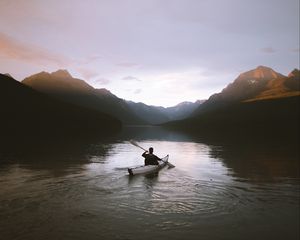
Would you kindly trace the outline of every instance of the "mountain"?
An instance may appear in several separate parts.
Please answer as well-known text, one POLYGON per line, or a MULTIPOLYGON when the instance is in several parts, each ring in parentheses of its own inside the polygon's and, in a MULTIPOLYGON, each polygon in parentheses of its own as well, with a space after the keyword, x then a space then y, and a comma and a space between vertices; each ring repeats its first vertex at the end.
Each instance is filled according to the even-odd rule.
POLYGON ((150 106, 140 102, 138 103, 130 101, 127 101, 127 103, 130 108, 134 113, 142 118, 142 119, 150 124, 158 124, 170 121, 170 119, 167 114, 163 112, 163 107, 150 106))
POLYGON ((34 89, 67 102, 106 113, 121 120, 125 124, 143 124, 144 122, 136 115, 132 111, 124 100, 117 97, 107 90, 105 89, 96 89, 91 86, 81 79, 73 78, 67 70, 59 70, 52 73, 42 72, 23 79, 22 83, 34 89))
POLYGON ((115 118, 100 112, 64 102, 37 91, 25 85, 6 75, 0 74, 0 108, 1 114, 0 123, 1 135, 13 136, 13 135, 29 137, 33 135, 43 135, 44 137, 52 135, 61 136, 72 135, 70 136, 76 137, 87 134, 93 134, 95 133, 103 135, 109 134, 120 129, 122 124, 115 118))
POLYGON ((248 102, 250 101, 254 101, 266 99, 273 99, 287 97, 300 95, 300 72, 298 69, 294 69, 288 76, 289 77, 282 76, 282 77, 269 80, 266 86, 265 90, 262 91, 254 97, 246 100, 244 100, 248 102))
MULTIPOLYGON (((294 87, 294 89, 289 88, 287 82, 292 81, 292 77, 287 77, 281 74, 276 72, 272 69, 264 66, 258 66, 257 68, 246 72, 241 74, 231 83, 219 93, 214 94, 192 114, 196 116, 202 112, 214 110, 235 104, 240 102, 253 100, 262 96, 273 95, 273 98, 282 97, 285 95, 288 96, 293 96, 298 94, 294 87), (279 86, 287 86, 284 88, 279 86), (278 91, 280 87, 282 91, 278 91)), ((299 70, 295 70, 295 74, 299 70)))
POLYGON ((193 112, 203 101, 198 101, 194 103, 189 102, 185 102, 173 107, 166 108, 155 106, 150 106, 143 103, 137 103, 130 101, 126 101, 119 98, 106 89, 95 89, 84 81, 73 77, 71 75, 67 70, 59 70, 52 73, 43 72, 36 74, 24 79, 22 83, 34 89, 64 101, 104 112, 116 117, 121 120, 125 124, 158 124, 172 120, 177 120, 185 118, 193 112))
POLYGON ((61 97, 65 94, 71 95, 84 94, 88 91, 94 90, 93 88, 87 84, 82 80, 73 78, 67 70, 59 70, 52 73, 45 72, 41 72, 33 75, 24 79, 22 83, 35 89, 41 92, 46 93, 50 95, 55 95, 61 97))
POLYGON ((160 124, 168 121, 177 120, 183 119, 189 116, 198 106, 204 102, 204 100, 199 100, 195 102, 183 102, 175 106, 166 108, 159 106, 150 106, 143 103, 136 103, 131 101, 127 101, 127 103, 133 112, 139 116, 144 120, 147 121, 152 124, 160 124))
POLYGON ((172 120, 180 120, 186 118, 190 115, 202 104, 207 100, 198 100, 195 102, 183 102, 176 105, 176 106, 165 108, 165 110, 164 110, 168 115, 171 121, 172 120))
POLYGON ((11 78, 13 77, 8 73, 4 73, 6 74, 2 74, 11 78))
POLYGON ((297 135, 299 129, 300 111, 299 70, 296 69, 286 77, 276 72, 269 68, 260 66, 260 67, 242 74, 232 83, 222 90, 222 92, 212 95, 208 100, 198 107, 194 113, 188 118, 181 121, 168 122, 165 126, 177 129, 187 130, 195 132, 203 132, 221 134, 225 132, 231 134, 237 133, 242 134, 246 133, 270 134, 276 136, 276 134, 283 134, 287 133, 297 135))

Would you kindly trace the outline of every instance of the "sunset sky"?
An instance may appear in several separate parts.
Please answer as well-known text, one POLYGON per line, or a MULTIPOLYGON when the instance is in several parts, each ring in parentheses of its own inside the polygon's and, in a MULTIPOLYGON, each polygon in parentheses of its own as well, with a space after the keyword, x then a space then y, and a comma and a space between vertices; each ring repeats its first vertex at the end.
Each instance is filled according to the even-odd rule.
POLYGON ((299 0, 50 0, 0 0, 0 73, 9 73, 18 80, 41 71, 51 72, 60 69, 66 69, 75 77, 83 79, 96 88, 106 88, 119 97, 152 105, 171 106, 183 101, 193 101, 207 98, 212 94, 220 91, 240 73, 264 65, 286 75, 295 68, 299 68, 299 0))

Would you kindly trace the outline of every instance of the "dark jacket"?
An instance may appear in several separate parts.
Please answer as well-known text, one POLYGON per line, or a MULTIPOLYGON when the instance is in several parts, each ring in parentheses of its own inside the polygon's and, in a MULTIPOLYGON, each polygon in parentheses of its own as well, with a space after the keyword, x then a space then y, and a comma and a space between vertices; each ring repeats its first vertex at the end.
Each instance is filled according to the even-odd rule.
POLYGON ((156 155, 145 152, 141 155, 145 158, 145 165, 157 165, 159 164, 158 161, 159 160, 161 159, 156 156, 156 155))

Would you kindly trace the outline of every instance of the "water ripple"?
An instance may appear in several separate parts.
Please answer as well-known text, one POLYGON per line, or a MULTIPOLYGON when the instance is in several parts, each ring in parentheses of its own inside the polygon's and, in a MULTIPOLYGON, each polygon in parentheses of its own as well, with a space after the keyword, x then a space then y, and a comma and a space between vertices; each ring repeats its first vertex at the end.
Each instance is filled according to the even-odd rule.
POLYGON ((231 214, 243 207, 249 207, 257 205, 260 202, 272 204, 282 201, 289 201, 293 203, 299 199, 294 197, 300 192, 292 185, 284 185, 280 188, 272 185, 255 185, 243 182, 234 182, 228 183, 203 180, 202 181, 183 177, 175 181, 170 179, 159 181, 159 183, 152 182, 153 186, 145 189, 145 185, 141 184, 141 179, 137 182, 141 185, 137 184, 129 189, 125 188, 119 192, 122 196, 122 199, 128 199, 119 205, 120 207, 155 215, 173 214, 200 215, 203 217, 207 217, 215 215, 224 215, 231 214), (288 186, 292 189, 287 191, 288 186))

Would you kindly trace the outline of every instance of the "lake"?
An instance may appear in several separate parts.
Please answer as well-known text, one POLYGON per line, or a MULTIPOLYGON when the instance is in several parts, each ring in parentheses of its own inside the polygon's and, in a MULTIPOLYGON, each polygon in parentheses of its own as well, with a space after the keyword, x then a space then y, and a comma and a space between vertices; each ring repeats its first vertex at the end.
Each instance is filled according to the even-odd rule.
POLYGON ((249 139, 245 137, 241 139, 196 137, 161 129, 157 127, 133 127, 125 129, 121 134, 105 140, 92 139, 84 140, 68 140, 60 139, 45 141, 28 142, 3 144, 0 153, 0 239, 9 239, 231 239, 299 239, 299 184, 300 180, 298 142, 288 143, 283 140, 271 141, 272 137, 267 139, 249 139), (165 167, 157 174, 134 176, 128 176, 127 167, 143 164, 142 150, 130 144, 129 139, 133 139, 145 148, 154 147, 154 153, 161 157, 170 154, 169 160, 176 168, 165 167))

